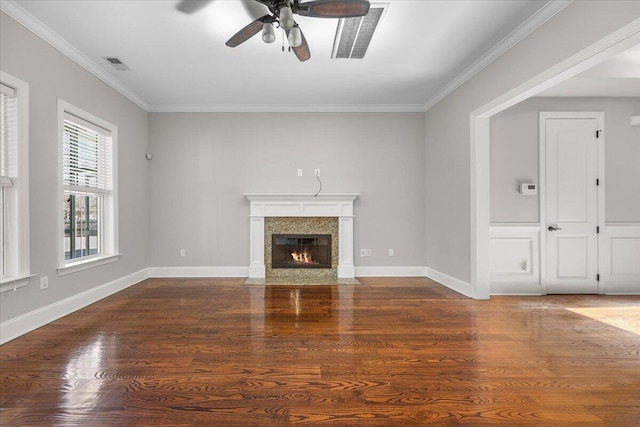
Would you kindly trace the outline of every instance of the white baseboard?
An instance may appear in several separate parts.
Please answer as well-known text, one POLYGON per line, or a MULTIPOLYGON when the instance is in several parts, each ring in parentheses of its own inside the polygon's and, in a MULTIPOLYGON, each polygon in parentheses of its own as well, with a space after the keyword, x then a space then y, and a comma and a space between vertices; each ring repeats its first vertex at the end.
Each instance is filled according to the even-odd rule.
MULTIPOLYGON (((249 267, 149 267, 150 277, 154 278, 205 277, 249 277, 249 267)), ((355 273, 356 277, 426 277, 426 268, 417 266, 405 267, 355 267, 355 273)))
POLYGON ((536 282, 526 283, 505 283, 495 282, 490 284, 491 295, 527 296, 539 296, 543 295, 541 284, 536 282))
POLYGON ((175 278, 214 277, 249 277, 249 267, 149 267, 149 277, 156 278, 175 278))
POLYGON ((5 343, 76 311, 115 293, 125 289, 142 281, 149 277, 149 272, 146 268, 133 273, 110 282, 48 305, 4 322, 0 323, 0 345, 5 343))
POLYGON ((605 283, 603 291, 603 294, 608 295, 640 295, 640 283, 635 284, 631 283, 605 283))
POLYGON ((427 267, 426 270, 426 277, 427 277, 447 287, 468 297, 473 298, 472 293, 471 284, 438 271, 427 267))
POLYGON ((355 273, 356 277, 426 277, 426 267, 416 266, 359 266, 361 267, 355 266, 355 273))

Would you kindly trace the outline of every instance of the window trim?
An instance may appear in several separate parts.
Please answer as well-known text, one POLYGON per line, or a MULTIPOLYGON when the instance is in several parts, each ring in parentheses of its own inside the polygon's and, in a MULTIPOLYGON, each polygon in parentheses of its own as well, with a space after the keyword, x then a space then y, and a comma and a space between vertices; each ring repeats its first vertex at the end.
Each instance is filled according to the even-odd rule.
POLYGON ((15 217, 12 223, 17 227, 17 240, 14 244, 17 249, 13 254, 14 258, 7 259, 7 264, 11 263, 16 272, 9 276, 2 278, 0 285, 0 293, 28 285, 31 275, 30 270, 30 237, 29 228, 30 224, 29 205, 29 84, 5 72, 0 69, 0 81, 15 89, 18 104, 17 145, 17 166, 18 170, 15 182, 13 184, 17 189, 17 205, 15 209, 15 217))
POLYGON ((63 100, 58 98, 58 194, 57 207, 58 229, 57 237, 58 241, 58 275, 62 276, 117 261, 120 255, 119 250, 118 204, 117 154, 118 127, 63 100), (64 140, 64 121, 68 114, 95 125, 110 132, 111 142, 111 169, 112 188, 110 194, 103 203, 110 206, 105 206, 104 212, 100 226, 103 231, 103 252, 97 255, 65 260, 64 237, 64 210, 63 201, 66 189, 63 182, 64 154, 63 148, 64 140))

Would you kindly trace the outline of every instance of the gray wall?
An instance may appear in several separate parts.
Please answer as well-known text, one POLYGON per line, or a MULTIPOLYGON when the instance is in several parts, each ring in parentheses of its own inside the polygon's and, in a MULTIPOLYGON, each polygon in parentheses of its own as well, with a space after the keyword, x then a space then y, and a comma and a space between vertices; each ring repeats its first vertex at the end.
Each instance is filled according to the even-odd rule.
POLYGON ((631 115, 640 115, 640 98, 541 98, 527 100, 491 118, 491 221, 508 223, 530 222, 537 223, 539 219, 539 197, 523 196, 519 194, 519 181, 539 183, 539 113, 545 111, 585 111, 604 112, 605 174, 603 181, 606 190, 605 217, 606 222, 640 222, 640 144, 640 127, 631 127, 630 122, 631 115))
POLYGON ((29 286, 14 291, 0 294, 0 321, 4 321, 90 289, 139 270, 148 267, 148 164, 144 157, 148 140, 148 114, 9 17, 0 11, 0 65, 4 71, 29 84, 30 180, 30 228, 31 272, 36 275, 29 286), (58 193, 57 158, 57 97, 118 126, 119 222, 120 226, 119 243, 122 256, 118 262, 61 277, 57 275, 57 251, 59 239, 57 224, 58 193), (39 276, 49 276, 49 289, 39 290, 39 276))
POLYGON ((467 282, 471 281, 470 237, 470 114, 477 109, 560 62, 631 22, 640 16, 640 2, 624 1, 575 1, 426 113, 426 143, 427 201, 426 232, 427 252, 426 263, 430 268, 467 282))
POLYGON ((319 167, 325 193, 350 192, 362 193, 355 203, 354 234, 357 266, 423 266, 425 257, 424 114, 338 114, 322 113, 279 114, 151 113, 149 125, 150 149, 154 156, 150 164, 151 218, 151 266, 249 266, 249 204, 242 194, 248 192, 315 193, 319 187, 312 170, 319 167), (373 256, 363 258, 359 256, 359 248, 371 248, 373 256), (388 257, 388 248, 395 248, 395 257, 388 257), (186 257, 179 257, 179 249, 186 249, 186 257), (303 169, 303 177, 297 177, 297 169, 303 169))

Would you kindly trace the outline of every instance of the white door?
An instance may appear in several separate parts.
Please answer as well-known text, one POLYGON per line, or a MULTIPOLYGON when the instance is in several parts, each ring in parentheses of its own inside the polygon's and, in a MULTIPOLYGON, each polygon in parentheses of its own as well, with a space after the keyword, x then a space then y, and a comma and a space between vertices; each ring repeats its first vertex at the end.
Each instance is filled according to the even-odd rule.
POLYGON ((546 113, 544 120, 545 152, 546 222, 542 224, 542 232, 546 234, 546 275, 547 293, 598 293, 598 241, 597 237, 598 217, 598 145, 602 140, 600 119, 592 114, 566 114, 570 117, 561 117, 557 114, 546 113))

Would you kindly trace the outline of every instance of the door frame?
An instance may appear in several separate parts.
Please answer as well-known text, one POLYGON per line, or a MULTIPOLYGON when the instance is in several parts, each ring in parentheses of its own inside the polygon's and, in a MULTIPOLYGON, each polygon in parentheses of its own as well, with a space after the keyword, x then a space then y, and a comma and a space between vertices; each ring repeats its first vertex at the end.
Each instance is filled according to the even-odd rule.
MULTIPOLYGON (((540 242, 539 247, 541 294, 547 295, 548 274, 547 269, 547 240, 546 195, 547 191, 546 172, 546 119, 595 119, 597 123, 597 129, 602 131, 597 141, 597 172, 599 183, 596 189, 597 217, 597 225, 601 232, 596 235, 597 249, 597 271, 600 272, 604 255, 602 251, 603 245, 601 241, 605 223, 605 164, 604 160, 606 135, 604 125, 604 112, 555 112, 541 111, 539 115, 539 173, 538 184, 540 234, 539 238, 540 242)), ((601 281, 597 281, 597 293, 602 295, 604 287, 601 281)))
MULTIPOLYGON (((470 296, 475 299, 489 299, 491 294, 490 267, 490 136, 490 117, 509 108, 610 58, 621 52, 640 44, 640 18, 628 24, 511 90, 501 95, 470 113, 470 271, 470 296)), ((599 284, 604 290, 604 281, 599 284)))

